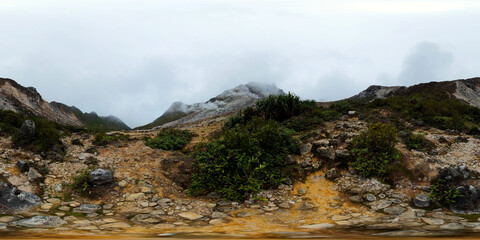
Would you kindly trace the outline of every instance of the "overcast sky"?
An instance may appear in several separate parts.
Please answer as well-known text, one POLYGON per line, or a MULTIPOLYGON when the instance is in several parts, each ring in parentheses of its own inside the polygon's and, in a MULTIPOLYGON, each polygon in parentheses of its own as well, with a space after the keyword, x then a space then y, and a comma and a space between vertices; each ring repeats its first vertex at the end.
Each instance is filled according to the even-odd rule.
POLYGON ((306 99, 325 100, 338 100, 355 94, 372 84, 393 85, 410 85, 422 82, 449 80, 480 76, 480 0, 424 1, 350 0, 323 1, 319 0, 140 0, 0 0, 0 77, 12 78, 24 86, 34 86, 47 101, 57 101, 76 106, 87 112, 94 111, 102 115, 116 115, 132 127, 149 123, 159 116, 175 101, 190 103, 203 102, 229 88, 252 81, 273 83, 306 99))

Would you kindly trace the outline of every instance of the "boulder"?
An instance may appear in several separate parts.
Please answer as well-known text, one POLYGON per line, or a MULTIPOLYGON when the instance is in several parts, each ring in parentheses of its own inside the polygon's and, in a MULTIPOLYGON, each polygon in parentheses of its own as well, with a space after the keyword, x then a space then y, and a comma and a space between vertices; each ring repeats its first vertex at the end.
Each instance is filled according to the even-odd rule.
POLYGON ((28 171, 30 167, 29 168, 29 164, 26 161, 22 160, 18 160, 15 166, 16 166, 19 171, 23 173, 28 171))
POLYGON ((414 199, 414 203, 416 207, 425 208, 430 206, 430 200, 428 196, 422 193, 422 194, 417 195, 414 199))
POLYGON ((90 173, 90 177, 89 182, 94 186, 106 185, 110 184, 114 182, 114 178, 113 174, 110 170, 106 170, 101 168, 97 168, 90 173))
POLYGON ((28 192, 24 192, 19 190, 15 187, 11 186, 6 180, 2 180, 2 178, 0 175, 0 214, 14 213, 20 211, 26 210, 31 207, 37 206, 41 204, 41 199, 34 194, 28 192))
POLYGON ((35 217, 19 220, 13 223, 14 225, 26 227, 51 228, 59 227, 61 226, 67 223, 67 222, 56 216, 33 216, 35 217))
POLYGON ((318 157, 324 160, 330 160, 328 161, 334 160, 334 154, 330 148, 326 147, 320 147, 316 149, 316 153, 318 154, 318 157))
POLYGON ((31 167, 28 172, 27 177, 28 175, 28 181, 33 182, 41 180, 43 177, 35 168, 31 167))
POLYGON ((184 213, 180 213, 179 216, 185 219, 193 221, 197 220, 204 217, 205 216, 192 212, 182 212, 184 213))
POLYGON ((339 171, 335 168, 331 168, 333 169, 328 170, 325 175, 326 178, 332 180, 333 180, 339 177, 339 171))

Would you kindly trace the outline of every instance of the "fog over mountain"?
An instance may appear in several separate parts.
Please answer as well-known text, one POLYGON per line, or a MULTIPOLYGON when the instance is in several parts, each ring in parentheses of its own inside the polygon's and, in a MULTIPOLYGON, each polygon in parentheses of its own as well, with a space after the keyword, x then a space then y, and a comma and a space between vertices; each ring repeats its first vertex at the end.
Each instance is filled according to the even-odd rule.
POLYGON ((178 0, 98 1, 88 0, 72 1, 50 0, 41 1, 27 0, 2 0, 0 4, 0 77, 15 79, 22 86, 35 86, 45 100, 74 105, 86 112, 94 111, 100 115, 115 115, 132 127, 147 124, 165 112, 174 101, 181 101, 187 104, 205 102, 222 91, 250 82, 274 84, 281 89, 294 92, 304 98, 319 100, 334 100, 351 97, 371 85, 410 85, 423 82, 459 79, 480 76, 480 31, 480 21, 474 21, 480 12, 480 2, 461 0, 454 1, 437 0, 403 1, 355 0, 336 1, 308 0, 291 1, 287 0, 178 0))

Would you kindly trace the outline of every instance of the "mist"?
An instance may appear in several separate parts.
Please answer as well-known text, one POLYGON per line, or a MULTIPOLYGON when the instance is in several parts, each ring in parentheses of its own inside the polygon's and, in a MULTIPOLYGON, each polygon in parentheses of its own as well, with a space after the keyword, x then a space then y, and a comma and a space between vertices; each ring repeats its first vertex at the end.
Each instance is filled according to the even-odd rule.
POLYGON ((480 21, 474 21, 480 12, 480 3, 465 0, 455 1, 384 1, 368 0, 324 1, 320 0, 278 1, 221 0, 105 1, 82 0, 78 1, 47 0, 42 2, 31 0, 2 0, 0 4, 0 77, 12 78, 24 86, 35 86, 46 100, 74 105, 86 112, 94 111, 101 115, 115 115, 132 127, 149 123, 166 111, 174 101, 180 101, 189 104, 204 102, 230 88, 250 82, 274 84, 286 92, 292 92, 305 99, 327 101, 348 98, 373 84, 390 85, 410 85, 423 82, 459 79, 480 76, 480 31, 480 21))

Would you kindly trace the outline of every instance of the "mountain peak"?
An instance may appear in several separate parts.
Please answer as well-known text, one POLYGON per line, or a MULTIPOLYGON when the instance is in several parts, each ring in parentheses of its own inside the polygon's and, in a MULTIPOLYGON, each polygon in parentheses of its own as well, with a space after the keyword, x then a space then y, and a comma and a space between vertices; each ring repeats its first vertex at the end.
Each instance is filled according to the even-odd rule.
POLYGON ((190 123, 212 117, 216 117, 237 111, 253 104, 258 100, 262 99, 270 95, 283 95, 286 93, 281 89, 280 89, 273 84, 266 84, 254 82, 249 82, 224 91, 218 95, 203 103, 197 103, 189 105, 178 101, 173 103, 164 114, 151 123, 138 128, 140 129, 144 129, 162 126, 172 126, 177 124, 190 123))

